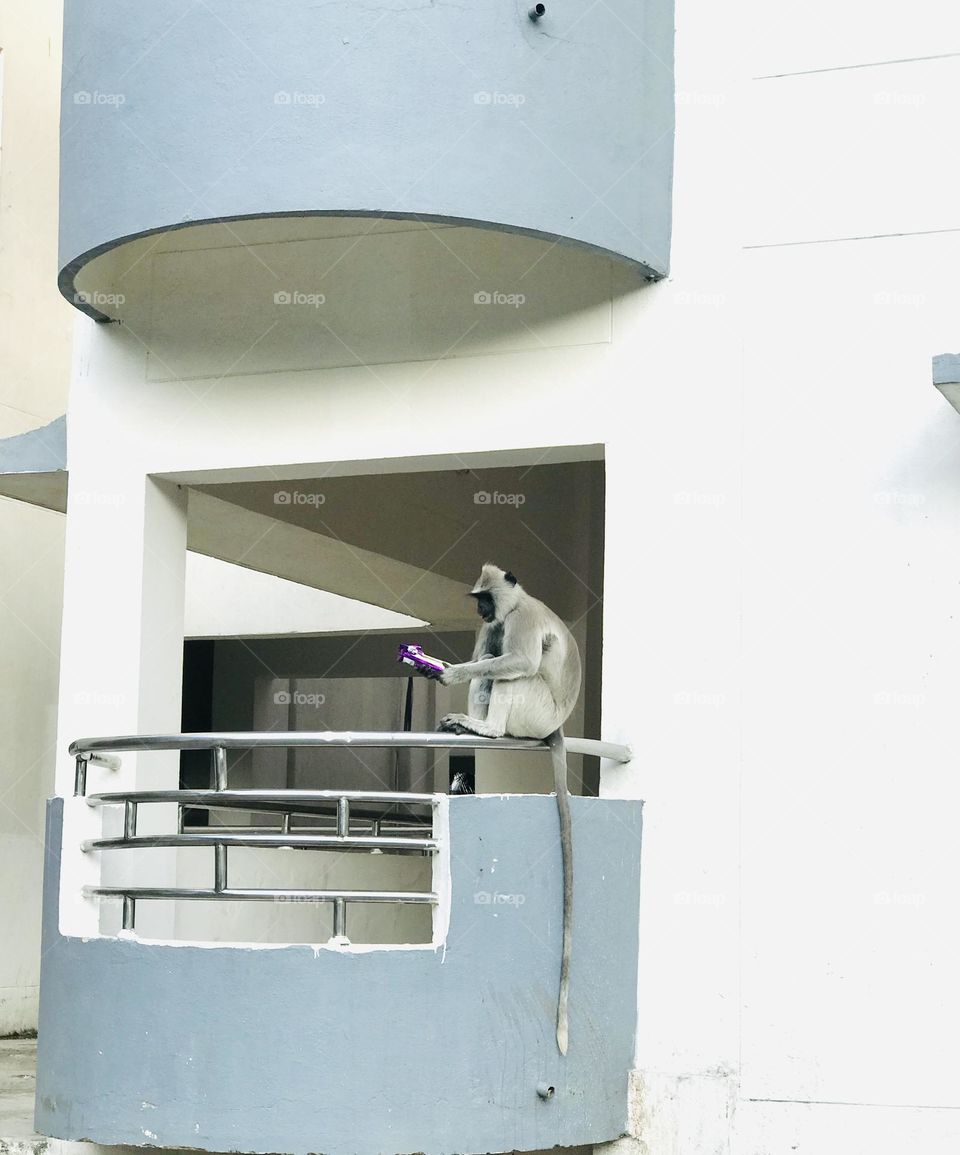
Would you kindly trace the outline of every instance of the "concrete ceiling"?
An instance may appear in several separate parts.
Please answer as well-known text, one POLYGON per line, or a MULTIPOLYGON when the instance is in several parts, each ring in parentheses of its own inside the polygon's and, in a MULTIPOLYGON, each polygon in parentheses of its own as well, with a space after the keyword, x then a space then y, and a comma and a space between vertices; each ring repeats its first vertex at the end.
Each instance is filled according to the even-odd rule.
POLYGON ((65 514, 67 503, 67 471, 55 471, 52 472, 0 474, 0 496, 42 507, 65 514))
POLYGON ((603 533, 603 465, 599 462, 338 477, 201 486, 191 499, 190 548, 283 576, 419 617, 445 628, 461 628, 476 621, 473 604, 464 596, 485 560, 512 570, 524 586, 571 622, 585 615, 601 594, 603 533))
MULTIPOLYGON (((604 480, 602 461, 591 461, 298 478, 294 481, 250 481, 190 486, 188 546, 198 553, 431 623, 435 629, 472 629, 476 623, 475 606, 466 595, 484 561, 492 561, 514 572, 525 587, 570 622, 579 621, 597 603, 602 591, 604 480)), ((0 475, 0 494, 63 511, 66 505, 67 473, 61 468, 0 475)))

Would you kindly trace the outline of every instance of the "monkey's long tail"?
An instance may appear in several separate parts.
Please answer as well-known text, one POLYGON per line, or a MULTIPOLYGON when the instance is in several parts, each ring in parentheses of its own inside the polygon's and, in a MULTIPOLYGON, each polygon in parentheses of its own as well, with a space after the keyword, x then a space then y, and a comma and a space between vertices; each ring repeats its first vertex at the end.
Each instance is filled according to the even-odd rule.
POLYGON ((572 940, 573 874, 573 856, 571 820, 567 782, 568 772, 563 732, 560 727, 545 739, 550 749, 553 766, 562 854, 563 892, 562 932, 562 945, 556 1029, 557 1044, 561 1054, 566 1055, 568 1047, 568 1010, 569 976, 572 940))

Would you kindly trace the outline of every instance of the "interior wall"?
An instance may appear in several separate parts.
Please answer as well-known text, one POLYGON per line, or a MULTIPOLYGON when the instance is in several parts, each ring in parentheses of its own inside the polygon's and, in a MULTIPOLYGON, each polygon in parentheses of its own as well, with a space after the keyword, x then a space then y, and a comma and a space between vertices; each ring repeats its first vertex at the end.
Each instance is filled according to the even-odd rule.
MULTIPOLYGON (((185 670, 204 660, 207 645, 213 648, 209 727, 214 730, 402 730, 408 678, 395 656, 400 637, 369 634, 245 640, 185 644, 185 670)), ((236 788, 270 788, 404 790, 429 793, 446 789, 448 755, 426 751, 266 748, 248 752, 228 751, 229 784, 236 788)), ((252 850, 230 850, 231 885, 269 888, 431 890, 433 861, 431 856, 252 850)), ((176 906, 175 937, 194 941, 322 942, 332 934, 332 911, 328 904, 282 903, 181 903, 176 906)), ((432 935, 432 909, 424 906, 392 904, 350 904, 346 931, 354 943, 429 943, 432 935)), ((177 873, 179 885, 210 885, 213 851, 180 850, 177 873)), ((432 730, 437 714, 437 685, 425 678, 414 678, 413 729, 432 730)), ((277 817, 223 811, 210 817, 211 824, 278 825, 277 817)), ((470 638, 455 634, 424 641, 437 652, 455 649, 470 638)), ((204 780, 203 756, 191 764, 199 782, 204 780)), ((295 825, 311 826, 310 819, 298 818, 295 825)))
MULTIPOLYGON (((402 730, 406 677, 282 677, 266 671, 250 647, 258 643, 234 642, 254 659, 246 671, 252 682, 231 678, 228 690, 216 676, 231 659, 217 652, 222 643, 204 641, 185 644, 184 727, 210 730, 233 729, 224 723, 224 714, 242 730, 265 731, 345 729, 402 730)), ((277 748, 228 753, 228 781, 231 788, 398 790, 433 792, 433 765, 428 751, 277 748)), ((266 850, 233 847, 229 851, 229 885, 249 888, 431 890, 433 862, 430 856, 266 850)), ((174 937, 181 940, 243 942, 324 942, 332 933, 332 906, 323 902, 168 903, 174 922, 174 937)), ((352 942, 389 944, 430 942, 432 934, 431 907, 394 904, 350 904, 346 931, 352 942)), ((187 811, 186 825, 250 826, 278 832, 282 822, 276 814, 229 811, 187 811)), ((183 887, 208 887, 213 879, 213 849, 180 849, 177 854, 177 882, 183 887)), ((204 788, 210 783, 210 755, 206 752, 188 753, 181 765, 182 781, 204 788)), ((416 683, 415 728, 428 728, 425 715, 434 718, 433 684, 424 679, 416 683)), ((323 639, 300 639, 301 654, 322 647, 323 639)), ((296 815, 295 828, 314 828, 316 820, 296 815)), ((140 870, 149 874, 151 853, 141 854, 140 870)), ((355 829, 365 833, 370 827, 355 818, 355 829)), ((360 639, 338 638, 344 649, 360 639)), ((273 646, 274 660, 284 648, 273 646)))
MULTIPOLYGON (((268 674, 257 677, 253 689, 253 730, 351 730, 396 731, 404 729, 404 712, 409 685, 412 693, 413 729, 432 730, 436 725, 436 697, 432 682, 419 678, 411 684, 407 677, 278 677, 268 674)), ((424 791, 433 787, 431 751, 356 750, 343 747, 324 749, 306 747, 292 750, 268 749, 253 751, 253 781, 278 787, 324 789, 348 786, 355 789, 424 791)))
MULTIPOLYGON (((406 677, 396 659, 396 648, 408 635, 370 635, 236 640, 221 640, 214 643, 213 720, 214 729, 243 731, 257 728, 256 689, 259 679, 297 680, 315 678, 322 673, 339 679, 391 679, 399 684, 389 692, 394 712, 399 708, 400 686, 406 687, 406 677)), ((233 752, 229 760, 231 780, 243 787, 261 780, 286 781, 287 761, 283 751, 260 751, 255 766, 253 753, 233 752)), ((441 752, 425 752, 414 775, 426 792, 445 791, 448 780, 448 757, 441 752), (432 765, 433 775, 424 773, 432 765)), ((440 655, 470 654, 473 636, 466 634, 437 635, 421 630, 409 636, 421 640, 425 650, 440 655)), ((436 695, 452 693, 423 678, 417 681, 425 721, 439 712, 439 707, 430 705, 436 695)), ((324 705, 305 703, 300 715, 298 728, 328 729, 324 705)), ((264 703, 263 708, 271 713, 263 722, 281 724, 274 704, 264 703)), ((359 712, 348 729, 384 728, 367 724, 359 712)), ((465 690, 453 688, 459 695, 465 708, 465 690)), ((352 768, 348 761, 342 768, 348 774, 352 768)), ((288 718, 284 718, 282 728, 287 728, 288 718)))

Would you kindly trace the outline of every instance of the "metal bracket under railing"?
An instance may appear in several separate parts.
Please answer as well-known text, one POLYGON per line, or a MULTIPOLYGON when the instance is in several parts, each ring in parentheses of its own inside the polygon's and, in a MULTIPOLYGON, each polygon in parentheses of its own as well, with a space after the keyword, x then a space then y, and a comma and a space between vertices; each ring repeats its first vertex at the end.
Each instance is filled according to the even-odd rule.
POLYGON ((123 761, 116 755, 98 752, 81 754, 76 755, 75 784, 75 795, 84 795, 86 786, 87 767, 89 763, 101 766, 112 771, 120 771, 123 761))

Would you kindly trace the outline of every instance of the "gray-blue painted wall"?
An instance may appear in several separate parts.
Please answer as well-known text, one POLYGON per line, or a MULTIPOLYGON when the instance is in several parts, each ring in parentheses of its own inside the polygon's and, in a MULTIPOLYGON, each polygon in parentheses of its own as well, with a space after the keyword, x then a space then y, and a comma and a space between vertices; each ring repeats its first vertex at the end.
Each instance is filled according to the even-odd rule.
POLYGON ((66 470, 67 426, 66 416, 62 415, 44 426, 5 438, 0 438, 0 474, 36 473, 62 471, 66 470))
POLYGON ((299 946, 270 949, 150 945, 128 940, 63 938, 56 927, 63 801, 51 801, 48 814, 36 1123, 39 1133, 67 1139, 225 1151, 381 1155, 519 1151, 611 1141, 625 1130, 636 1011, 641 802, 576 797, 572 801, 576 877, 569 1054, 557 1052, 554 1029, 560 942, 561 867, 554 799, 548 796, 456 797, 450 803, 452 910, 446 948, 350 954, 299 946), (523 902, 477 902, 480 894, 523 895, 523 902), (540 1081, 557 1088, 549 1101, 536 1095, 540 1081))
POLYGON ((205 220, 281 214, 375 215, 463 221, 564 238, 614 253, 658 277, 668 269, 674 121, 673 0, 547 0, 546 16, 531 22, 527 0, 434 3, 430 0, 366 0, 337 4, 292 0, 151 0, 66 0, 61 133, 61 289, 72 300, 74 275, 89 257, 135 235, 205 220))
POLYGON ((933 382, 936 386, 960 382, 960 354, 954 353, 947 353, 934 356, 932 363, 933 375, 933 382))

